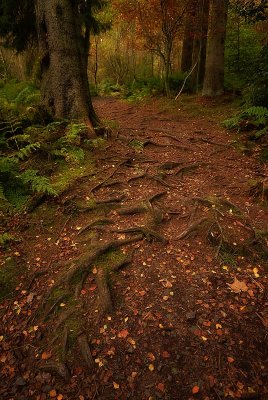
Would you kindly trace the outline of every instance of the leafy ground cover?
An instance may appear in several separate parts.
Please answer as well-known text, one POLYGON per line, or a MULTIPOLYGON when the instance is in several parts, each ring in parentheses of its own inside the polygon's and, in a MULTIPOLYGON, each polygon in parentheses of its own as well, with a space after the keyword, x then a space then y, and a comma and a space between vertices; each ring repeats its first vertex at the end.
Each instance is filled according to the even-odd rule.
POLYGON ((195 103, 183 105, 183 101, 169 104, 154 100, 135 105, 114 98, 105 97, 94 100, 98 113, 108 120, 114 120, 118 128, 94 153, 94 165, 59 196, 43 203, 31 213, 22 216, 14 214, 5 222, 5 232, 13 238, 2 252, 0 279, 8 289, 0 306, 2 323, 0 337, 1 399, 71 400, 99 399, 188 399, 266 399, 268 394, 267 375, 267 235, 268 217, 263 192, 252 188, 252 182, 258 182, 266 188, 267 165, 259 162, 257 150, 246 155, 233 146, 237 137, 221 128, 218 121, 228 117, 230 104, 195 103), (16 265, 18 273, 14 282, 13 276, 16 265))

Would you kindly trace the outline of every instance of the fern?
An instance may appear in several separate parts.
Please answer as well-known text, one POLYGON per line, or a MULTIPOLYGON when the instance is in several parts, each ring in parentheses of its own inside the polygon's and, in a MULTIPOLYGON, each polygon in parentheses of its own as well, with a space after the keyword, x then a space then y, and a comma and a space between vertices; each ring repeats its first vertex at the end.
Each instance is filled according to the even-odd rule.
POLYGON ((6 197, 4 193, 4 186, 2 182, 0 182, 0 202, 1 200, 5 202, 7 201, 6 197))
POLYGON ((65 162, 80 162, 84 160, 85 153, 84 153, 83 149, 77 147, 71 146, 67 146, 69 147, 61 147, 60 149, 56 149, 51 151, 51 154, 54 155, 62 157, 67 161, 65 162))
POLYGON ((240 114, 239 114, 231 118, 226 120, 222 123, 225 128, 230 130, 237 129, 238 131, 262 128, 267 124, 268 120, 268 109, 264 107, 258 106, 254 106, 242 111, 240 114))
POLYGON ((4 247, 7 243, 14 240, 14 237, 11 235, 5 232, 1 234, 0 235, 0 246, 4 247))
POLYGON ((51 185, 48 178, 43 176, 39 176, 37 170, 28 169, 27 171, 20 175, 20 179, 21 179, 23 183, 32 185, 31 186, 31 188, 33 192, 43 193, 51 195, 56 195, 57 193, 56 192, 51 185))
POLYGON ((31 143, 24 147, 19 150, 16 155, 18 158, 18 159, 22 160, 29 157, 33 152, 40 148, 40 143, 38 142, 34 143, 31 143))

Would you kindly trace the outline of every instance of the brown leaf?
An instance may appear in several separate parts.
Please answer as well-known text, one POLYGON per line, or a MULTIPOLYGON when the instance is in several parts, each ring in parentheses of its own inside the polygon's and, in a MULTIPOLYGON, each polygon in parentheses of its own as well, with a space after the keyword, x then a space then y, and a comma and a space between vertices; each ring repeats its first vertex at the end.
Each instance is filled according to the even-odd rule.
POLYGON ((52 398, 56 397, 57 393, 56 394, 56 390, 52 389, 54 390, 49 391, 49 396, 52 398))
POLYGON ((41 356, 41 357, 43 360, 47 360, 47 359, 51 358, 52 354, 51 352, 43 352, 41 356))
POLYGON ((160 382, 160 383, 157 384, 157 389, 162 392, 164 392, 165 388, 164 389, 164 384, 160 382))
POLYGON ((162 354, 163 358, 170 358, 170 353, 166 351, 163 351, 162 354))
POLYGON ((238 293, 249 290, 247 284, 243 281, 239 281, 235 276, 234 278, 234 282, 231 284, 227 284, 230 288, 232 292, 237 293, 238 293))
POLYGON ((126 338, 129 334, 128 330, 126 329, 123 330, 118 333, 118 337, 122 338, 126 338))

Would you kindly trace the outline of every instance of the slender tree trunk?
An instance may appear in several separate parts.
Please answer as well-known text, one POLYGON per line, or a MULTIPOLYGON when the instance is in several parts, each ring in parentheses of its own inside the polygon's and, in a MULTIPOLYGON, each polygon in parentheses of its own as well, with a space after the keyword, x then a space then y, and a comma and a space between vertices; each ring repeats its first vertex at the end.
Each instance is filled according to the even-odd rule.
POLYGON ((87 65, 84 41, 82 34, 77 4, 69 0, 36 0, 37 19, 39 38, 39 44, 42 60, 41 93, 42 103, 52 114, 56 118, 72 118, 84 121, 88 127, 90 136, 95 136, 94 128, 98 125, 99 121, 92 106, 87 75, 87 65))
POLYGON ((209 1, 210 0, 199 0, 197 8, 196 19, 196 27, 194 37, 193 48, 192 65, 198 64, 197 65, 192 74, 193 88, 194 91, 197 92, 199 85, 203 84, 204 78, 206 55, 207 35, 208 25, 209 1))
POLYGON ((216 96, 224 94, 224 54, 226 30, 227 18, 227 12, 228 4, 227 0, 211 0, 210 4, 209 21, 208 35, 207 50, 206 61, 205 76, 202 96, 216 96))

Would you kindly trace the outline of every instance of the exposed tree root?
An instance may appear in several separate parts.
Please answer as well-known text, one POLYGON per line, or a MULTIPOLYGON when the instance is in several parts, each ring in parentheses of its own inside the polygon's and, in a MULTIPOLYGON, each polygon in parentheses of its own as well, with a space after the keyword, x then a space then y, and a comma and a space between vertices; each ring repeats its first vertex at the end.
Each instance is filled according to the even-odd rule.
POLYGON ((135 226, 137 227, 133 227, 124 229, 115 230, 112 232, 119 233, 140 233, 149 241, 155 239, 165 244, 167 244, 168 240, 162 235, 155 231, 146 227, 140 226, 135 226))
POLYGON ((198 230, 197 229, 207 222, 209 220, 206 218, 201 218, 201 219, 193 223, 185 230, 178 236, 178 240, 183 239, 187 237, 194 232, 198 230))
POLYGON ((94 260, 102 255, 111 249, 116 249, 122 246, 126 245, 142 240, 143 235, 137 235, 135 237, 123 240, 112 241, 104 244, 94 249, 90 252, 82 257, 73 262, 67 271, 62 275, 58 279, 53 286, 54 288, 61 285, 65 283, 69 284, 74 276, 78 271, 81 273, 88 271, 89 267, 93 264, 94 260))
POLYGON ((169 161, 171 162, 165 162, 161 164, 160 164, 158 168, 161 170, 171 170, 177 167, 183 163, 181 162, 175 162, 169 161))
POLYGON ((125 199, 125 195, 121 195, 120 197, 114 197, 107 199, 100 200, 96 200, 96 204, 110 204, 119 203, 125 199))
POLYGON ((99 220, 98 220, 91 222, 79 230, 77 235, 80 235, 86 231, 96 227, 105 225, 110 224, 112 224, 112 221, 108 219, 101 219, 99 220))
POLYGON ((176 186, 174 185, 169 184, 163 179, 162 175, 164 174, 161 174, 161 176, 157 175, 151 176, 148 175, 148 178, 152 179, 166 187, 171 188, 176 188, 176 186))
POLYGON ((112 264, 109 268, 109 271, 110 273, 115 272, 117 272, 125 266, 131 263, 133 259, 134 250, 128 255, 127 254, 126 258, 113 265, 112 264))
POLYGON ((51 373, 55 373, 59 376, 64 379, 65 382, 68 382, 70 380, 71 376, 69 370, 66 365, 66 364, 63 363, 58 361, 46 361, 48 362, 43 362, 37 365, 38 369, 42 371, 45 371, 51 373))
POLYGON ((135 180, 141 179, 146 177, 147 175, 146 171, 145 173, 140 174, 132 177, 127 180, 127 182, 128 184, 135 180))
POLYGON ((69 309, 59 315, 61 316, 59 316, 54 329, 55 329, 56 332, 65 322, 65 321, 75 313, 77 313, 77 310, 71 309, 69 309))
POLYGON ((200 138, 201 141, 205 143, 207 143, 212 145, 221 146, 227 148, 231 147, 230 146, 230 144, 221 143, 213 141, 208 139, 202 138, 200 138))
POLYGON ((131 215, 145 213, 147 210, 146 206, 141 204, 142 205, 139 205, 131 207, 124 207, 118 210, 117 213, 120 215, 131 215))
POLYGON ((193 165, 186 166, 179 169, 175 174, 176 175, 181 177, 181 178, 186 174, 195 170, 199 167, 200 167, 201 164, 191 164, 193 165))
POLYGON ((97 272, 96 279, 96 281, 99 293, 99 300, 98 304, 99 318, 100 319, 109 312, 112 311, 112 301, 108 283, 108 274, 105 268, 99 268, 97 272))
POLYGON ((82 334, 78 336, 77 341, 78 346, 84 359, 86 363, 88 368, 90 371, 94 369, 94 361, 89 347, 88 340, 86 334, 82 333, 82 334))

